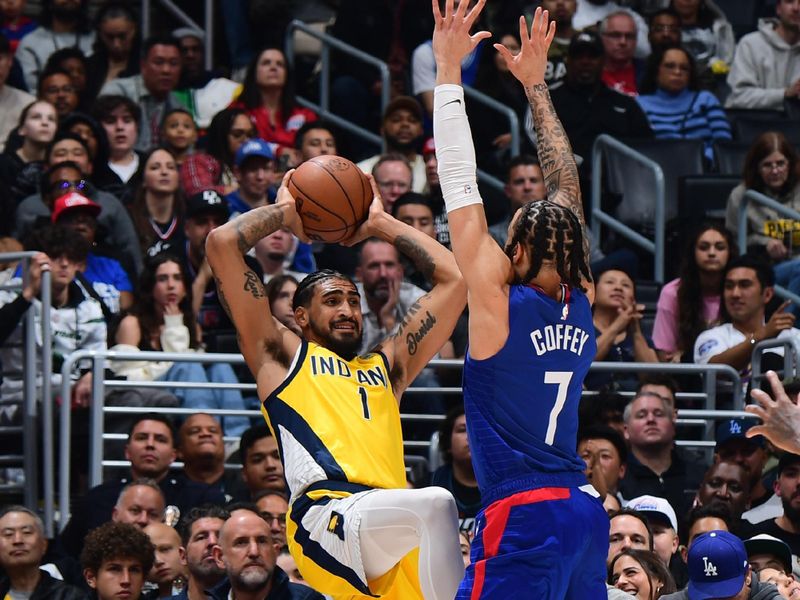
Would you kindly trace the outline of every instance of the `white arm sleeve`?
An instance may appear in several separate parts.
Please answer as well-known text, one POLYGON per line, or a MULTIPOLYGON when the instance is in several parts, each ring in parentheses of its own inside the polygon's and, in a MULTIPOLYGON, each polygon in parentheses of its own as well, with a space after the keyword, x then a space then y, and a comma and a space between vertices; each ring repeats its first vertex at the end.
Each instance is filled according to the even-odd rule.
POLYGON ((463 87, 453 84, 437 85, 434 91, 434 106, 433 123, 440 184, 447 212, 473 204, 482 204, 477 185, 475 152, 469 124, 465 109, 463 87))

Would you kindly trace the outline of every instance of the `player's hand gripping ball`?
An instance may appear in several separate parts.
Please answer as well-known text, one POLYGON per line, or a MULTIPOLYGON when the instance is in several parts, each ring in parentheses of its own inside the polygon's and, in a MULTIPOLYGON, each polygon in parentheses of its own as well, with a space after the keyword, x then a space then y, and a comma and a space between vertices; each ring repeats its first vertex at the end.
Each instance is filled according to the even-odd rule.
POLYGON ((332 155, 324 155, 307 160, 296 169, 288 183, 288 189, 296 201, 296 210, 302 221, 304 230, 309 238, 316 241, 334 243, 349 239, 366 218, 373 198, 373 193, 368 179, 358 167, 347 159, 332 155))

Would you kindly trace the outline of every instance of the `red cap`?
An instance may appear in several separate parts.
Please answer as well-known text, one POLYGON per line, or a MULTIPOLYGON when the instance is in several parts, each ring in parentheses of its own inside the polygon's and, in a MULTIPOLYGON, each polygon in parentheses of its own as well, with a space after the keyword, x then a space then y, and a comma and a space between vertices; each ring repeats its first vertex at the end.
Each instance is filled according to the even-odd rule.
POLYGON ((70 192, 60 197, 55 201, 51 219, 53 223, 56 223, 59 217, 66 212, 76 208, 83 208, 93 213, 95 217, 101 212, 101 206, 84 196, 76 192, 70 192))
POLYGON ((434 138, 430 137, 424 143, 422 151, 422 155, 424 156, 431 153, 435 153, 435 149, 434 138))

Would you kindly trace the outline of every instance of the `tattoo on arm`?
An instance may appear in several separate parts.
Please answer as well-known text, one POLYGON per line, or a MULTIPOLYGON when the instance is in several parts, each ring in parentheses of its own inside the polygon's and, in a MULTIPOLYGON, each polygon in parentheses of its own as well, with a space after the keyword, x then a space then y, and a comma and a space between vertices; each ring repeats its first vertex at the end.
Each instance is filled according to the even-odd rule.
POLYGON ((429 253, 420 245, 412 239, 402 234, 395 239, 394 244, 398 251, 408 257, 427 280, 432 281, 435 270, 435 264, 433 259, 429 253))
MULTIPOLYGON (((578 170, 569 140, 555 110, 546 83, 542 83, 524 88, 530 104, 537 137, 537 150, 549 200, 571 209, 585 229, 586 223, 583 211, 578 170)), ((584 235, 584 254, 588 261, 589 253, 588 237, 584 235)))
POLYGON ((221 305, 225 312, 232 321, 233 317, 231 312, 230 307, 225 296, 220 280, 215 277, 218 297, 221 305))
POLYGON ((244 291, 249 292, 253 297, 257 299, 266 297, 265 291, 262 283, 254 272, 250 270, 244 272, 245 281, 243 287, 244 291))
POLYGON ((424 339, 432 330, 437 322, 437 317, 430 312, 426 310, 424 315, 419 314, 422 308, 419 300, 412 304, 400 325, 394 337, 403 340, 406 344, 409 355, 414 356, 418 349, 420 344, 424 339))
POLYGON ((253 210, 243 214, 236 218, 234 222, 238 238, 238 248, 244 254, 250 250, 259 240, 276 231, 283 225, 283 213, 278 206, 273 205, 259 209, 253 210))

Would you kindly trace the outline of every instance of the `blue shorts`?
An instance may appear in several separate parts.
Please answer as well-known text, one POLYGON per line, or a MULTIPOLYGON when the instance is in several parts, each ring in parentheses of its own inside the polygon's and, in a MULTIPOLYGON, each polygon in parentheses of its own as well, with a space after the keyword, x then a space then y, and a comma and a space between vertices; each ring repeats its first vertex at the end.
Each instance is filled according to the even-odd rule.
POLYGON ((477 532, 471 548, 471 561, 455 600, 481 600, 517 598, 535 598, 543 600, 605 600, 607 596, 605 581, 609 533, 609 520, 600 500, 579 488, 543 488, 518 493, 493 503, 477 516, 477 532))

